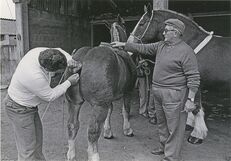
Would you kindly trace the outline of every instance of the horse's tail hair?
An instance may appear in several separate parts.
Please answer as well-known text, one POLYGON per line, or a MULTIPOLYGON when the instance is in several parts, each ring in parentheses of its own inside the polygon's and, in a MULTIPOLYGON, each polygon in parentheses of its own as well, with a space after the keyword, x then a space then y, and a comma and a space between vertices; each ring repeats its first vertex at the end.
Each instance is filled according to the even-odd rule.
POLYGON ((191 136, 201 139, 202 139, 206 138, 208 130, 204 120, 204 113, 202 109, 200 109, 200 110, 195 117, 195 119, 194 130, 192 131, 191 136))
POLYGON ((192 112, 189 112, 188 115, 186 124, 192 127, 196 126, 195 125, 195 117, 192 112))

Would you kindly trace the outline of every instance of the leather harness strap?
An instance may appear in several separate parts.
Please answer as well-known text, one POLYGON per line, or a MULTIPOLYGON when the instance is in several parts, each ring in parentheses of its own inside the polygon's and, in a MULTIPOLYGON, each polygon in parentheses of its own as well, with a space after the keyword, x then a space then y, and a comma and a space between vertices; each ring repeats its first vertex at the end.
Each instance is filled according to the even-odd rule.
POLYGON ((208 36, 194 49, 195 54, 198 54, 199 51, 205 47, 212 38, 214 32, 212 32, 214 31, 210 32, 208 36))

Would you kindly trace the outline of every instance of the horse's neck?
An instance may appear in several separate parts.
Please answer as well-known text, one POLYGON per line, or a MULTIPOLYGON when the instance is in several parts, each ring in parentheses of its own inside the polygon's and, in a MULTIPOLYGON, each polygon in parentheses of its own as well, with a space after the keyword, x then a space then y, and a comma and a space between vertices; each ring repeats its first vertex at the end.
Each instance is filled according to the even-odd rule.
POLYGON ((187 26, 185 31, 183 35, 183 40, 194 49, 208 36, 208 34, 202 31, 201 31, 197 28, 195 27, 197 26, 189 26, 192 24, 186 24, 188 23, 184 24, 187 26))

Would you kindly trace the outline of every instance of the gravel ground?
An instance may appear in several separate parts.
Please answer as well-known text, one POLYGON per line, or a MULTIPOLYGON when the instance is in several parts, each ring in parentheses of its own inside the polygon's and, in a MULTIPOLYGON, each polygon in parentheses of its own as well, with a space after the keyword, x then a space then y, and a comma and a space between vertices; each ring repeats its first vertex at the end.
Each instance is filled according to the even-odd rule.
MULTIPOLYGON (((122 134, 122 126, 121 101, 114 102, 114 109, 112 119, 112 127, 115 138, 111 140, 106 140, 101 137, 99 141, 99 150, 102 161, 158 161, 162 158, 151 155, 150 151, 158 146, 158 139, 157 126, 149 124, 147 119, 139 115, 138 114, 138 101, 137 92, 135 91, 132 103, 131 118, 131 124, 134 130, 135 137, 127 137, 122 134)), ((231 124, 230 113, 227 113, 223 118, 223 113, 219 112, 219 110, 215 110, 215 114, 213 113, 207 117, 206 122, 208 126, 209 132, 207 137, 201 145, 195 145, 189 144, 186 140, 190 133, 188 131, 185 135, 185 142, 183 146, 182 154, 185 161, 231 161, 231 124), (215 117, 219 115, 221 117, 215 117)), ((43 120, 44 136, 44 148, 43 150, 47 160, 61 161, 66 159, 67 145, 67 135, 66 131, 67 113, 67 109, 64 105, 63 97, 52 103, 43 120)), ((17 155, 16 146, 14 140, 12 125, 10 124, 4 112, 3 104, 1 102, 1 160, 17 160, 17 155)), ((78 161, 87 161, 87 137, 86 139, 88 119, 92 110, 86 102, 81 110, 80 119, 81 124, 80 127, 76 142, 77 156, 78 161)), ((39 107, 40 116, 44 113, 46 104, 44 103, 39 107)), ((220 103, 215 106, 214 103, 207 103, 209 107, 213 108, 218 107, 224 108, 220 103)), ((1 101, 6 94, 6 90, 1 90, 1 101)), ((230 100, 225 99, 229 102, 230 106, 230 100)))

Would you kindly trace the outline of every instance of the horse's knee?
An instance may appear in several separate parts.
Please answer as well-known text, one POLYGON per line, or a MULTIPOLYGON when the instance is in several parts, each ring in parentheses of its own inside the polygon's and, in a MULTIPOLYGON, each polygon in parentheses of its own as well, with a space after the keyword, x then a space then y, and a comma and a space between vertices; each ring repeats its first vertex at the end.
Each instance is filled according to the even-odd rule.
POLYGON ((75 137, 76 136, 79 129, 79 123, 73 124, 75 123, 69 123, 67 124, 68 134, 69 138, 75 137))
POLYGON ((75 123, 68 123, 67 126, 68 130, 74 131, 72 130, 78 130, 79 128, 79 123, 73 124, 75 123))
POLYGON ((92 143, 97 141, 100 135, 100 130, 101 132, 100 127, 100 125, 99 124, 95 122, 95 123, 89 125, 88 132, 88 141, 92 143))

